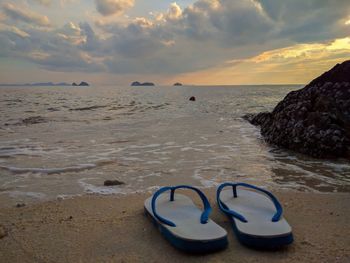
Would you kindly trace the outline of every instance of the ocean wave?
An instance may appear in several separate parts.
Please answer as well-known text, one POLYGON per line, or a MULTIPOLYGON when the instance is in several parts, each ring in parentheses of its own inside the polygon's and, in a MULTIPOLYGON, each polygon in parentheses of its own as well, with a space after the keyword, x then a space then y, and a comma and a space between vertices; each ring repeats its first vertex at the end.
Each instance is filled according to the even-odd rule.
POLYGON ((79 180, 78 179, 78 184, 82 187, 85 193, 90 194, 110 195, 113 194, 121 194, 125 193, 122 188, 118 187, 114 187, 98 186, 85 182, 88 180, 95 179, 97 178, 93 178, 85 179, 87 178, 83 178, 79 180))
POLYGON ((83 164, 81 165, 73 166, 69 167, 57 168, 23 168, 8 166, 0 166, 0 169, 6 170, 15 173, 19 174, 24 173, 31 173, 50 174, 55 174, 69 172, 78 172, 84 170, 91 169, 96 167, 96 164, 83 164))
POLYGON ((68 109, 71 111, 81 111, 94 110, 96 109, 108 107, 110 105, 92 105, 94 106, 82 107, 78 108, 74 108, 68 109))
POLYGON ((31 192, 13 191, 4 192, 4 193, 8 193, 10 197, 16 198, 17 197, 24 197, 36 199, 45 199, 47 195, 43 193, 37 192, 31 192))

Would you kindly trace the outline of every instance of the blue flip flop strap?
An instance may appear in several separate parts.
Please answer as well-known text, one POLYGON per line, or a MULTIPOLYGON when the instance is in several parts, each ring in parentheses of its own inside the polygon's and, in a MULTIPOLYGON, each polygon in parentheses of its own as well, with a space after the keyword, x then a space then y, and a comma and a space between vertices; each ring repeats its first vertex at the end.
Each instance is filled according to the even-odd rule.
POLYGON ((181 188, 189 189, 193 190, 198 193, 204 205, 204 211, 202 212, 200 220, 201 224, 206 224, 209 218, 209 215, 212 209, 208 200, 204 193, 202 192, 198 189, 194 187, 186 185, 178 185, 180 186, 175 186, 173 187, 169 186, 160 188, 157 192, 155 192, 152 198, 151 202, 151 206, 154 216, 161 222, 167 225, 175 227, 175 223, 172 222, 160 216, 156 211, 156 199, 163 193, 170 190, 170 201, 174 201, 174 198, 175 190, 181 188))
POLYGON ((217 202, 221 210, 243 222, 248 222, 244 216, 234 211, 229 209, 221 200, 220 198, 220 194, 224 187, 231 186, 232 186, 233 190, 233 194, 234 198, 238 198, 237 191, 237 186, 241 186, 243 187, 250 188, 263 193, 269 197, 273 203, 276 209, 276 213, 274 214, 272 218, 272 222, 276 222, 280 220, 281 216, 282 216, 283 210, 281 205, 277 199, 273 194, 266 190, 249 184, 243 183, 224 183, 219 186, 219 187, 217 191, 217 202))

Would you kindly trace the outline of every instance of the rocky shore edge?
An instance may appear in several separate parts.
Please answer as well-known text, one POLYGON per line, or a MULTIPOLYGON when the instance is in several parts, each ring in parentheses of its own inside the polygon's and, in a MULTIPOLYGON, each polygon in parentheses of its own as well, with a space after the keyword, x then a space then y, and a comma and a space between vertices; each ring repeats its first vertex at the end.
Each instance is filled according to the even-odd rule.
POLYGON ((349 60, 335 66, 331 69, 312 81, 302 89, 288 93, 286 97, 280 102, 277 105, 272 112, 262 112, 255 114, 248 114, 242 117, 254 125, 260 126, 262 135, 267 143, 298 152, 318 158, 343 158, 350 159, 350 60, 349 60))

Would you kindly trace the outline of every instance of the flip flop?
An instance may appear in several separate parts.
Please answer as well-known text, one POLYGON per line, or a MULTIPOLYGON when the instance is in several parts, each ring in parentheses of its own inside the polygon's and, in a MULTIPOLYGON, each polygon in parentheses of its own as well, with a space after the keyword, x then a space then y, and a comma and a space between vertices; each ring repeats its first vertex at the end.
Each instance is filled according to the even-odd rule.
POLYGON ((292 230, 290 226, 282 216, 283 209, 277 198, 268 191, 252 185, 244 183, 222 183, 217 190, 217 202, 220 209, 222 211, 231 219, 234 231, 239 241, 245 245, 257 248, 275 248, 291 244, 293 240, 292 230), (232 190, 224 190, 222 189, 228 186, 232 186, 232 190), (250 189, 252 190, 241 189, 237 189, 238 186, 250 189))
POLYGON ((163 187, 153 194, 153 196, 145 200, 144 206, 146 215, 150 217, 161 233, 171 244, 177 248, 187 252, 202 253, 206 253, 216 251, 225 248, 228 243, 226 230, 221 227, 208 217, 212 209, 206 196, 198 189, 194 187, 185 185, 163 187), (175 190, 181 188, 194 190, 200 197, 204 205, 204 211, 202 211, 192 202, 191 198, 181 194, 175 194, 175 190), (163 193, 170 190, 170 195, 163 193))

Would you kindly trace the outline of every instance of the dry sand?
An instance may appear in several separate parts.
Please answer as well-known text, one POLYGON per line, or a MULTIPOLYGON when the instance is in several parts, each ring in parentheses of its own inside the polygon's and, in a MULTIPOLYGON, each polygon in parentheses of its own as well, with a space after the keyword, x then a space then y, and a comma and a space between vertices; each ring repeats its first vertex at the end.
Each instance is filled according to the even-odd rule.
MULTIPOLYGON (((228 248, 220 252, 204 255, 191 255, 183 253, 174 248, 162 237, 158 231, 143 214, 143 200, 149 195, 137 194, 122 197, 114 196, 97 196, 89 195, 66 200, 46 202, 22 207, 5 207, 4 199, 0 199, 0 231, 0 263, 31 262, 319 262, 350 262, 350 194, 324 194, 289 192, 280 192, 276 194, 284 206, 285 210, 285 216, 293 228, 295 242, 287 248, 276 251, 260 251, 247 248, 238 243, 234 235, 228 219, 218 211, 217 206, 213 205, 213 212, 211 218, 228 230, 229 242, 228 248)), ((214 204, 215 189, 205 191, 212 204, 214 204)))

